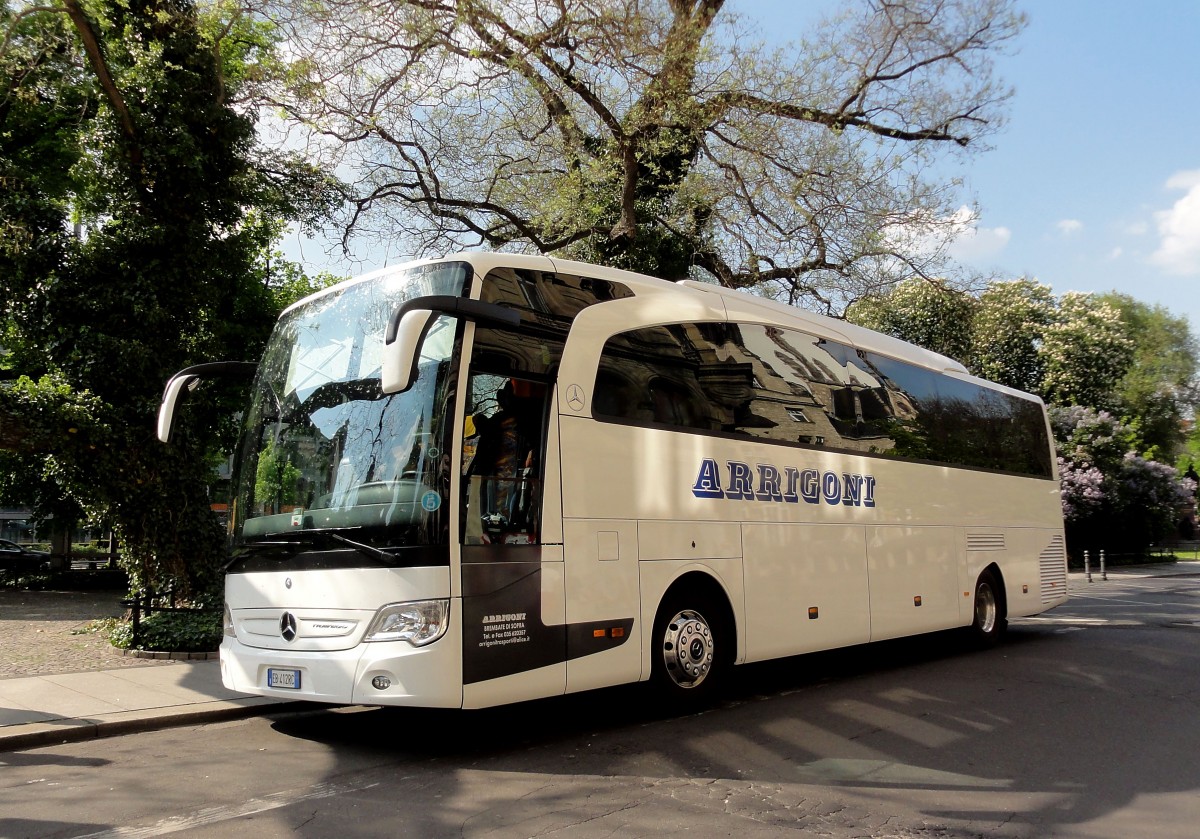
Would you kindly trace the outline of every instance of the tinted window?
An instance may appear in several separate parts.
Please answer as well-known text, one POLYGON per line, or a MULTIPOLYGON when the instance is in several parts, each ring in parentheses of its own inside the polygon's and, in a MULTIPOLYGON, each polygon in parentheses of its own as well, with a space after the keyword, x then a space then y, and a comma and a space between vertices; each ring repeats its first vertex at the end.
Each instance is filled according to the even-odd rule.
POLYGON ((607 301, 632 296, 632 292, 621 283, 547 272, 501 268, 490 272, 484 279, 481 299, 516 310, 522 315, 519 329, 501 329, 477 327, 473 353, 472 368, 500 375, 512 375, 535 379, 547 376, 560 359, 565 341, 573 318, 586 307, 607 301))
POLYGON ((1040 408, 1037 404, 887 357, 861 351, 797 331, 752 324, 698 324, 648 328, 615 335, 605 346, 599 367, 593 405, 595 416, 628 422, 742 436, 850 451, 1050 477, 1049 445, 1040 408))

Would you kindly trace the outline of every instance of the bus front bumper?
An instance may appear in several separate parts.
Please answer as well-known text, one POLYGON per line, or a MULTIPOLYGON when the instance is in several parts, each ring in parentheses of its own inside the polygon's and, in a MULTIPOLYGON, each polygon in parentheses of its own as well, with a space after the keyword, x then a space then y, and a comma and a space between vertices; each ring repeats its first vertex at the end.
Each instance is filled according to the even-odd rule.
POLYGON ((220 649, 222 684, 236 692, 286 700, 349 705, 356 704, 451 708, 462 707, 461 630, 458 620, 452 618, 444 636, 425 647, 415 647, 404 641, 362 643, 348 650, 318 652, 275 650, 247 646, 226 635, 220 649))

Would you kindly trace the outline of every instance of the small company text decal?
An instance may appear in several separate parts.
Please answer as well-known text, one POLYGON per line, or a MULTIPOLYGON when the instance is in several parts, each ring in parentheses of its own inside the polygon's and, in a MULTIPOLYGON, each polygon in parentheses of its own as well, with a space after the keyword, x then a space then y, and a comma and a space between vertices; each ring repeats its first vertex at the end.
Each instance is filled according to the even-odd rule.
POLYGON ((504 646, 525 643, 530 640, 526 628, 526 612, 485 615, 482 620, 483 636, 479 646, 483 647, 504 646))

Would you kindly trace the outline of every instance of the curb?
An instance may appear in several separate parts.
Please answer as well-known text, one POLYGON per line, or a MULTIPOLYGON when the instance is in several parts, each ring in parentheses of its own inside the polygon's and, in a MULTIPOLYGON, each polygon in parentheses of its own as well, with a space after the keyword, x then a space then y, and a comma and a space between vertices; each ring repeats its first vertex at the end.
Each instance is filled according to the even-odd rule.
POLYGON ((12 727, 20 730, 10 734, 0 728, 0 752, 16 751, 190 725, 198 725, 269 714, 294 712, 312 704, 305 702, 287 702, 254 697, 241 699, 217 701, 200 706, 174 711, 153 710, 128 712, 107 720, 83 719, 62 719, 50 722, 32 723, 12 727))
POLYGON ((131 649, 122 649, 113 647, 115 654, 124 657, 152 660, 199 661, 219 660, 219 651, 207 652, 177 652, 151 651, 131 649))

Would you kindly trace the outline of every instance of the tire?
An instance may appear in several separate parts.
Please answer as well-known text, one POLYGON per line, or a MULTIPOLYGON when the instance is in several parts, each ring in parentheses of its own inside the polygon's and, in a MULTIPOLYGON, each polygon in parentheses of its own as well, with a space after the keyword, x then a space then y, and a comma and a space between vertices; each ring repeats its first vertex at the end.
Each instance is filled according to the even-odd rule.
POLYGON ((720 695, 734 657, 734 637, 727 618, 727 611, 711 598, 690 589, 667 595, 660 606, 655 620, 652 639, 653 649, 651 681, 658 696, 674 708, 684 708, 707 704, 720 695))
POLYGON ((969 632, 976 645, 983 647, 995 646, 1002 638, 1007 626, 1006 610, 1003 590, 994 574, 989 570, 985 570, 980 575, 975 585, 974 612, 972 623, 969 632))

